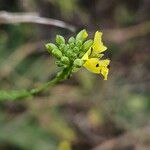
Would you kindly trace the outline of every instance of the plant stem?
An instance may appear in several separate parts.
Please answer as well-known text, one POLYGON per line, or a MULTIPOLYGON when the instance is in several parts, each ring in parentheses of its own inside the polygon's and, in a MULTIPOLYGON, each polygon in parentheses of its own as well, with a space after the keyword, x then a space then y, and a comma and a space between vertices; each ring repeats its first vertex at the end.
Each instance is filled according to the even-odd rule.
POLYGON ((44 84, 40 87, 29 90, 25 90, 11 91, 7 91, 1 90, 0 93, 0 101, 9 100, 19 100, 34 96, 42 92, 51 87, 52 87, 61 81, 67 79, 69 76, 71 72, 72 68, 71 65, 70 67, 63 69, 61 72, 57 73, 57 75, 50 81, 44 84))

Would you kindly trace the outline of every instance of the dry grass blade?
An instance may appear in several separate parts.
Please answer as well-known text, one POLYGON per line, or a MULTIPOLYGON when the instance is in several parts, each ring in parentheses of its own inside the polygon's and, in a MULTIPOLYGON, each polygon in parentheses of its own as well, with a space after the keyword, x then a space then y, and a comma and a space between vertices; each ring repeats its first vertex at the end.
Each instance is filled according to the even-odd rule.
POLYGON ((0 11, 0 24, 8 24, 23 23, 33 23, 46 25, 50 25, 59 27, 67 29, 73 32, 75 32, 75 27, 69 24, 62 21, 50 18, 41 17, 36 13, 13 13, 4 11, 0 11))

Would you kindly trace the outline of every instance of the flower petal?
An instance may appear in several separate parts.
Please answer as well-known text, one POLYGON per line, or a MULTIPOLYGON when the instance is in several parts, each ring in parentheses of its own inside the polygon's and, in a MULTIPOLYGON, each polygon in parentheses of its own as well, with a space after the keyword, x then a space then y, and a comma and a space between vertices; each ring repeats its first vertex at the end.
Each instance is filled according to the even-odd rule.
POLYGON ((108 59, 104 59, 106 60, 99 60, 99 62, 100 66, 105 67, 106 67, 110 64, 110 60, 108 59))
POLYGON ((93 52, 100 53, 104 52, 107 48, 107 47, 103 45, 102 40, 102 32, 97 31, 95 34, 94 38, 94 42, 92 48, 93 46, 93 52))
POLYGON ((106 79, 107 81, 107 77, 108 75, 109 69, 107 68, 110 62, 111 61, 107 59, 105 60, 100 60, 97 58, 91 58, 87 60, 83 66, 88 70, 91 72, 98 74, 101 73, 103 76, 105 81, 106 79))
POLYGON ((99 63, 100 67, 101 65, 101 70, 100 72, 103 76, 105 81, 106 79, 107 81, 107 77, 108 75, 109 69, 107 68, 110 62, 110 60, 106 59, 104 60, 100 60, 99 63))
POLYGON ((101 70, 101 74, 103 75, 105 81, 106 79, 107 81, 107 78, 109 70, 107 67, 103 67, 101 70))
POLYGON ((81 59, 84 60, 88 60, 89 58, 89 56, 91 52, 91 47, 83 56, 81 59))
POLYGON ((83 66, 88 70, 91 72, 98 74, 99 74, 101 69, 102 69, 99 65, 99 59, 97 58, 91 58, 87 60, 83 66))

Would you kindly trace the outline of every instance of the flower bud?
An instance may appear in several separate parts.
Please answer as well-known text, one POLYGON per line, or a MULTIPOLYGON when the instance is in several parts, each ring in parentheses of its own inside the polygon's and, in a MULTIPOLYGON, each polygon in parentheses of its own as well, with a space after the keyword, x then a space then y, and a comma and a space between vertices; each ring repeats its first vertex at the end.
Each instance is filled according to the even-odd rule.
POLYGON ((49 53, 51 53, 53 49, 57 49, 57 46, 56 45, 52 43, 49 43, 45 45, 49 53))
POLYGON ((84 56, 85 52, 80 52, 79 57, 80 58, 82 58, 84 56))
POLYGON ((63 44, 65 44, 65 40, 63 36, 59 35, 57 35, 56 38, 56 42, 58 45, 63 44))
POLYGON ((76 40, 80 40, 83 41, 87 38, 88 34, 86 30, 84 29, 82 30, 77 34, 76 39, 76 40))
POLYGON ((89 49, 92 45, 93 44, 93 40, 87 40, 83 45, 83 50, 85 53, 88 49, 89 51, 89 49))
POLYGON ((69 49, 69 47, 70 49, 69 44, 66 44, 64 48, 64 53, 66 53, 69 49))
POLYGON ((75 60, 77 58, 77 54, 72 52, 70 58, 71 60, 75 60))
POLYGON ((61 57, 61 62, 64 64, 69 65, 70 63, 69 58, 65 56, 61 57))
POLYGON ((75 38, 74 37, 70 37, 68 41, 68 43, 75 43, 75 38))
POLYGON ((80 49, 79 48, 75 46, 73 49, 74 52, 77 53, 78 53, 80 49))
POLYGON ((70 43, 69 45, 71 49, 73 49, 75 45, 74 43, 70 43))
POLYGON ((82 60, 77 58, 74 62, 74 67, 80 68, 83 64, 85 62, 82 60))
POLYGON ((67 51, 66 51, 65 55, 66 53, 66 56, 70 58, 73 52, 69 50, 67 51))
POLYGON ((61 44, 59 47, 59 49, 63 52, 65 48, 65 44, 61 44))
POLYGON ((82 41, 81 40, 77 40, 76 43, 76 45, 80 48, 82 45, 82 41))
POLYGON ((58 59, 60 59, 62 56, 62 52, 57 48, 56 48, 52 50, 52 54, 58 59))

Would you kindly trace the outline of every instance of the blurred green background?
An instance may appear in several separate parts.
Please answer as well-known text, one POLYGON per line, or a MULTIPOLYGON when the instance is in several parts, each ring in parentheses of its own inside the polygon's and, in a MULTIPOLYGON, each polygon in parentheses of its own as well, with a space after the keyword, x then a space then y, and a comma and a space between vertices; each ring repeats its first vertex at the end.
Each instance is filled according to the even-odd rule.
MULTIPOLYGON (((150 22, 149 24, 150 14, 150 0, 36 0, 0 0, 0 11, 4 10, 10 12, 37 12, 41 16, 61 20, 74 26, 77 31, 86 28, 92 38, 96 29, 103 32, 104 42, 108 49, 107 55, 111 60, 111 66, 108 79, 107 81, 102 80, 101 76, 95 75, 83 69, 76 73, 68 80, 60 84, 43 94, 31 99, 14 101, 6 101, 0 102, 0 150, 73 150, 148 150, 150 146, 150 128, 149 124, 150 108, 150 74, 149 70, 150 64, 149 57, 150 22)), ((61 34, 67 38, 75 34, 68 30, 54 26, 46 25, 32 24, 28 23, 24 24, 1 24, 0 20, 0 89, 5 90, 28 89, 39 86, 47 81, 54 75, 57 70, 53 59, 44 48, 43 44, 54 40, 56 34, 61 34)))

